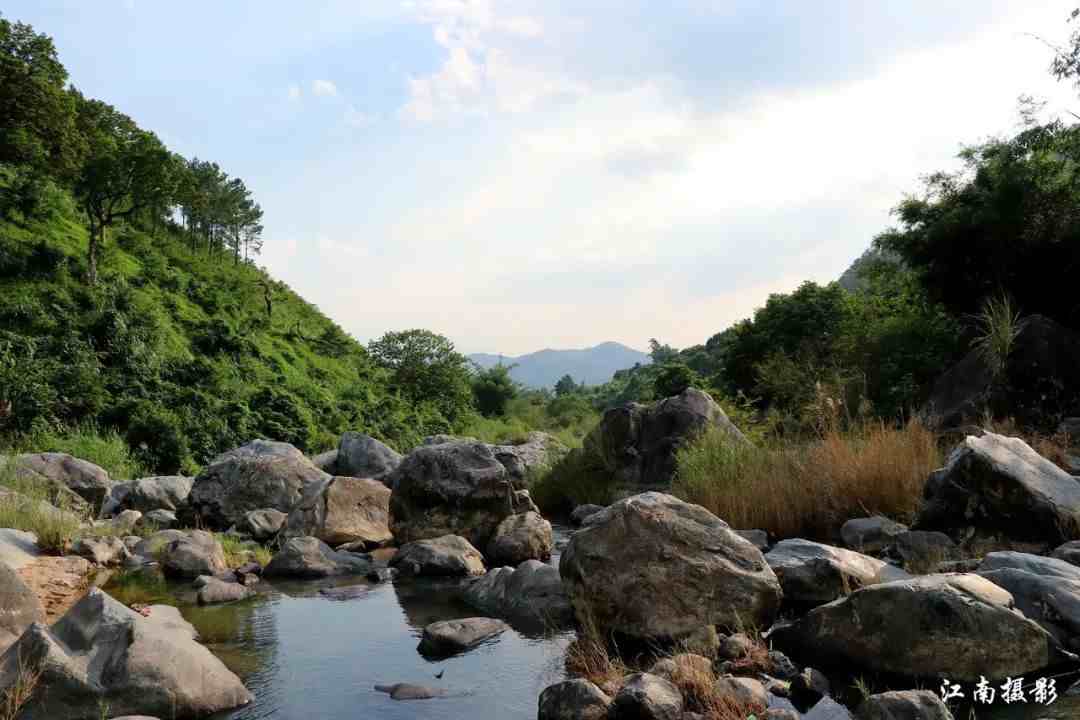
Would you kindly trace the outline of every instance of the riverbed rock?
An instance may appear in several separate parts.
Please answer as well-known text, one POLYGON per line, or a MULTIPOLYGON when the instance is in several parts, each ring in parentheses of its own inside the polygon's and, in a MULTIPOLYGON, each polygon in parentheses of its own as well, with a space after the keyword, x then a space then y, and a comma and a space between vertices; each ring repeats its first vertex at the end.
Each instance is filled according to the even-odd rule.
POLYGON ((416 576, 473 576, 482 575, 485 571, 483 558, 479 551, 464 538, 456 535, 446 535, 441 537, 408 543, 400 548, 389 563, 390 567, 398 569, 402 574, 416 576))
POLYGON ((612 703, 612 713, 615 718, 632 718, 636 720, 682 720, 683 700, 681 693, 676 686, 666 679, 647 673, 634 673, 625 678, 622 686, 616 694, 612 703))
POLYGON ((263 577, 317 578, 344 575, 365 575, 373 568, 373 562, 368 556, 354 553, 335 551, 317 538, 309 537, 290 538, 273 557, 263 571, 263 577))
POLYGON ((979 566, 978 574, 1011 593, 1018 609, 1027 617, 1036 621, 1063 646, 1073 651, 1080 650, 1080 568, 1061 560, 1015 552, 997 552, 988 554, 979 566))
POLYGON ((494 454, 491 446, 481 443, 448 442, 418 447, 410 452, 389 478, 393 493, 390 501, 391 529, 397 542, 402 543, 454 534, 463 536, 476 547, 486 547, 498 525, 508 516, 529 511, 539 512, 524 489, 524 481, 515 480, 494 454))
POLYGON ((16 571, 0 560, 0 653, 8 649, 32 623, 44 623, 46 619, 45 608, 35 593, 22 579, 16 571))
POLYGON ((841 538, 846 546, 859 552, 873 554, 880 552, 893 543, 897 535, 910 529, 905 525, 882 516, 850 519, 841 526, 841 538))
POLYGON ((132 551, 136 555, 143 557, 148 560, 159 561, 170 543, 187 537, 187 531, 175 529, 157 531, 142 539, 132 551))
POLYGON ((958 547, 949 536, 941 532, 921 530, 908 530, 898 534, 889 549, 890 553, 902 560, 905 566, 926 571, 938 567, 941 563, 953 561, 958 554, 958 547))
POLYGON ((859 720, 953 720, 953 716, 938 694, 927 690, 905 690, 886 692, 869 696, 859 705, 856 716, 859 720))
POLYGON ((528 560, 515 567, 498 567, 470 581, 463 592, 463 599, 477 609, 500 617, 544 623, 553 627, 568 627, 573 621, 573 611, 557 569, 550 565, 536 560, 528 560))
POLYGON ((310 457, 311 463, 324 472, 331 475, 337 475, 337 466, 338 450, 334 449, 310 457))
MULTIPOLYGON (((273 539, 284 526, 288 517, 287 513, 271 508, 264 508, 246 512, 238 523, 230 529, 237 533, 251 537, 253 541, 265 543, 273 539)), ((312 487, 318 483, 310 483, 307 487, 312 487)))
POLYGON ((766 553, 770 546, 768 535, 766 531, 758 529, 753 529, 749 530, 736 530, 735 532, 756 546, 761 552, 766 553))
POLYGON ((425 627, 417 649, 423 656, 441 658, 464 652, 500 635, 510 628, 504 621, 490 618, 475 617, 471 618, 433 622, 425 627))
POLYGON ((1080 568, 1080 540, 1064 543, 1053 550, 1051 556, 1069 563, 1080 568))
POLYGON ((803 539, 788 539, 777 543, 765 557, 781 584, 785 602, 794 607, 813 607, 827 603, 864 586, 910 577, 906 572, 875 558, 855 552, 803 539))
POLYGON ((431 699, 448 696, 448 692, 444 689, 438 688, 433 688, 410 683, 398 683, 390 685, 375 685, 375 690, 381 692, 388 693, 392 699, 398 701, 431 699))
POLYGON ((224 530, 239 522, 250 510, 271 509, 286 513, 301 499, 304 488, 308 484, 327 480, 330 476, 317 468, 298 450, 290 444, 263 440, 255 440, 243 446, 219 455, 194 479, 184 516, 185 524, 224 530))
POLYGON ((254 595, 254 591, 244 584, 233 582, 227 582, 211 576, 201 576, 196 580, 197 594, 197 602, 201 605, 216 604, 233 602, 245 599, 254 595))
POLYGON ((677 675, 686 674, 704 678, 713 678, 713 663, 709 658, 695 653, 680 653, 669 657, 665 657, 658 660, 651 666, 648 672, 668 680, 674 682, 677 675))
POLYGON ((72 553, 77 556, 82 557, 96 564, 103 566, 123 564, 130 556, 130 552, 120 537, 109 536, 111 537, 82 537, 75 540, 72 545, 72 553))
POLYGON ((637 488, 669 488, 675 471, 675 456, 678 449, 709 427, 717 428, 737 444, 746 445, 750 443, 708 394, 695 388, 688 388, 679 395, 663 399, 650 405, 632 403, 606 411, 598 425, 585 437, 583 450, 588 466, 601 468, 621 485, 637 488))
POLYGON ((198 530, 192 530, 169 542, 157 555, 163 572, 167 577, 192 579, 202 575, 220 575, 228 570, 224 551, 217 539, 209 532, 198 530))
POLYGON ((864 587, 850 595, 814 609, 796 621, 774 627, 769 636, 775 645, 799 658, 811 658, 824 665, 842 665, 914 678, 948 676, 956 681, 977 682, 981 676, 996 678, 1023 675, 1045 667, 1058 658, 1051 635, 1016 609, 1012 595, 992 582, 971 573, 924 576, 864 587))
POLYGON ((537 720, 606 720, 612 702, 611 698, 590 681, 582 679, 570 679, 549 686, 542 691, 539 698, 537 720))
POLYGON ((516 486, 527 486, 533 478, 534 473, 555 463, 568 453, 569 449, 553 436, 541 431, 529 432, 523 442, 490 445, 493 455, 506 469, 516 486))
POLYGON ((572 512, 570 516, 571 525, 579 527, 585 524, 588 518, 603 510, 605 506, 594 504, 583 504, 577 506, 572 512))
POLYGON ((762 711, 768 704, 768 694, 763 684, 754 678, 726 675, 717 678, 714 684, 714 690, 718 696, 729 698, 744 708, 756 708, 762 711))
POLYGON ((948 531, 969 526, 990 533, 998 533, 1015 540, 1038 541, 1058 544, 1080 538, 1080 482, 1039 454, 1020 439, 985 432, 982 436, 968 436, 950 455, 944 468, 931 473, 924 490, 924 500, 915 526, 920 529, 948 531))
POLYGON ((508 516, 499 524, 486 548, 488 561, 496 565, 516 565, 528 559, 546 560, 550 558, 553 545, 552 525, 538 513, 531 511, 524 513, 508 516))
POLYGON ((402 462, 402 455, 387 445, 372 437, 361 433, 349 431, 344 433, 340 438, 334 475, 367 478, 385 483, 393 471, 402 462))
POLYGON ((676 640, 707 626, 734 627, 740 623, 767 628, 778 610, 782 593, 778 579, 759 550, 702 507, 686 503, 668 494, 649 492, 618 501, 590 520, 590 524, 573 534, 560 560, 560 573, 579 619, 592 621, 601 629, 640 639, 676 640))
POLYGON ((41 483, 70 502, 72 511, 89 509, 95 514, 100 510, 114 483, 104 469, 88 461, 77 458, 65 453, 47 452, 16 455, 11 459, 0 458, 0 466, 11 463, 16 479, 41 483))
POLYGON ((392 491, 380 482, 369 478, 333 477, 326 480, 308 484, 305 488, 301 499, 288 515, 283 528, 284 537, 308 536, 316 537, 332 546, 347 544, 358 549, 369 550, 383 546, 394 539, 389 527, 389 505, 392 491))
POLYGON ((176 514, 172 511, 163 509, 149 511, 141 516, 139 524, 139 528, 152 528, 156 530, 165 529, 170 529, 176 527, 178 523, 176 514))
POLYGON ((114 487, 109 499, 101 511, 104 516, 111 516, 121 511, 128 509, 146 513, 157 510, 165 510, 175 513, 184 507, 193 484, 193 478, 184 476, 153 476, 139 479, 114 487))
POLYGON ((100 717, 100 707, 106 704, 113 714, 145 714, 163 717, 201 717, 247 704, 253 699, 241 682, 221 661, 195 640, 195 631, 174 609, 152 606, 147 618, 131 610, 94 587, 62 618, 50 628, 34 623, 0 659, 0 687, 10 687, 23 664, 41 665, 41 685, 49 691, 35 693, 19 717, 55 720, 91 720, 100 717))

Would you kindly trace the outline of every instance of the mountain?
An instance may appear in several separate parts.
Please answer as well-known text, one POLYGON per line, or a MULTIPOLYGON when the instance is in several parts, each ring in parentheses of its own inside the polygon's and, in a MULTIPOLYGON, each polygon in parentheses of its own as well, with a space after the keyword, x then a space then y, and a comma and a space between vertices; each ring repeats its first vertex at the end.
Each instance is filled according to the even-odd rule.
POLYGON ((605 342, 590 348, 562 350, 546 349, 516 357, 485 353, 478 353, 467 356, 476 364, 485 368, 492 367, 498 364, 515 365, 511 370, 511 377, 526 386, 536 388, 551 387, 563 376, 569 374, 576 382, 591 385, 601 384, 610 380, 615 371, 632 367, 637 363, 646 364, 650 362, 649 355, 616 342, 605 342))

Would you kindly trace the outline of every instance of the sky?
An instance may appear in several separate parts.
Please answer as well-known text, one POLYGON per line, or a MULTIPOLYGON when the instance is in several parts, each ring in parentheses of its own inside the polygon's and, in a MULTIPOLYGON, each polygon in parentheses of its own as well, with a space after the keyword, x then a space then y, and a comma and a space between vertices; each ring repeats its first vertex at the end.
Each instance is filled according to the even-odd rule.
POLYGON ((642 349, 653 336, 678 348, 697 344, 763 305, 769 294, 836 279, 894 219, 889 211, 930 172, 956 168, 961 147, 1017 130, 1019 95, 1042 97, 1049 115, 1080 108, 1080 94, 1049 77, 1050 43, 1065 40, 1072 1, 910 0, 901 3, 710 0, 334 0, 320 1, 6 0, 3 14, 52 36, 74 85, 126 112, 178 153, 215 161, 250 187, 265 211, 263 265, 364 343, 390 330, 422 327, 447 335, 461 351, 520 354, 544 348, 585 347, 612 339, 642 349))

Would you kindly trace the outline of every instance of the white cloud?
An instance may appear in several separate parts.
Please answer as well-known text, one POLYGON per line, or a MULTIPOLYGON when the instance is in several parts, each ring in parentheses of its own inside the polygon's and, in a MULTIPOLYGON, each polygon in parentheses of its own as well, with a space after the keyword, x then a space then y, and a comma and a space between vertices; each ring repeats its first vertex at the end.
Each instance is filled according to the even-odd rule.
POLYGON ((293 102, 299 101, 301 97, 302 92, 300 86, 294 83, 289 86, 287 92, 289 100, 293 102))
POLYGON ((322 79, 317 79, 312 82, 312 92, 315 96, 330 97, 336 96, 338 93, 338 89, 333 81, 322 79))

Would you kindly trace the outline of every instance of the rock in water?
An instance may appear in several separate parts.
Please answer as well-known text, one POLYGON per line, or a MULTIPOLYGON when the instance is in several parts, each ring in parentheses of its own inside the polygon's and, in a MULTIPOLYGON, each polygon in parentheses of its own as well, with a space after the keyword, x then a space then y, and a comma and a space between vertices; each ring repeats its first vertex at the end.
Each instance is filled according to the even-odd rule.
POLYGON ((908 573, 877 559, 856 552, 802 539, 789 539, 780 542, 764 557, 781 582, 785 602, 793 606, 812 607, 830 602, 863 586, 907 578, 908 573))
POLYGON ((446 657, 466 651, 505 632, 509 627, 504 621, 488 618, 478 617, 434 622, 425 627, 417 650, 426 657, 446 657))
POLYGON ((417 700, 430 699, 448 696, 447 691, 439 688, 434 688, 408 683, 397 683, 390 685, 376 685, 375 690, 381 692, 388 693, 393 700, 403 701, 404 700, 417 700))
POLYGON ((496 568, 469 582, 463 593, 463 599, 472 606, 484 612, 503 617, 543 623, 556 627, 566 627, 573 623, 573 610, 563 586, 558 570, 550 565, 534 560, 527 560, 515 568, 505 567, 496 568))
POLYGON ((228 582, 209 576, 200 576, 198 579, 200 586, 197 593, 197 602, 201 605, 225 603, 242 600, 254 595, 254 591, 240 583, 228 582))
POLYGON ((401 547, 388 564, 405 575, 459 577, 482 575, 485 571, 482 554, 464 538, 454 535, 448 535, 437 538, 412 542, 401 547))
POLYGON ((844 598, 819 607, 792 623, 775 627, 769 639, 798 658, 813 658, 816 664, 842 665, 914 678, 946 676, 956 681, 977 682, 981 676, 992 678, 1016 677, 1044 668, 1059 658, 1052 638, 1043 628, 1017 611, 1011 593, 972 573, 924 576, 865 587, 844 598))
POLYGON ((122 540, 117 537, 85 537, 75 540, 72 546, 72 553, 102 566, 123 564, 130 557, 130 553, 122 540))
POLYGON ((342 575, 365 575, 374 567, 373 563, 368 556, 352 553, 335 551, 324 543, 313 537, 299 537, 288 540, 262 572, 265 577, 317 578, 342 575))
POLYGON ((391 492, 385 485, 372 479, 348 477, 334 477, 305 486, 302 498, 289 514, 284 526, 284 537, 309 536, 316 537, 332 546, 349 544, 366 549, 375 549, 393 540, 389 527, 389 507, 391 492))
POLYGON ((194 530, 183 533, 177 538, 169 542, 157 555, 163 572, 167 577, 182 578, 196 578, 202 575, 216 575, 226 572, 228 569, 223 549, 217 539, 209 532, 194 530))
POLYGON ((341 436, 337 453, 335 469, 337 475, 359 478, 367 478, 385 483, 393 471, 402 462, 402 456, 384 443, 368 435, 349 431, 341 436))
POLYGON ((953 720, 952 714, 938 695, 930 691, 920 690, 909 690, 887 692, 869 696, 858 708, 857 715, 858 720, 953 720))
POLYGON ((583 679, 571 679, 549 686, 542 691, 539 698, 537 720, 606 720, 612 700, 593 683, 583 679))
POLYGON ((995 552, 987 555, 979 566, 977 573, 1011 593, 1018 609, 1027 617, 1037 622, 1063 646, 1072 651, 1080 651, 1080 568, 1061 560, 1015 552, 995 552))
POLYGON ((287 443, 257 440, 218 456, 195 478, 188 500, 188 508, 183 519, 189 524, 224 530, 239 522, 248 511, 270 508, 287 514, 301 498, 305 486, 311 483, 328 480, 330 476, 315 467, 299 450, 287 443))
POLYGON ((678 688, 666 679, 647 673, 636 673, 627 677, 613 700, 613 715, 617 718, 633 718, 637 720, 682 720, 683 698, 678 688))
POLYGON ((949 531, 968 526, 1020 540, 1042 541, 1057 544, 1080 538, 1080 482, 1036 452, 1020 439, 987 433, 979 437, 969 436, 950 455, 945 467, 932 473, 925 487, 923 504, 915 525, 921 529, 949 531))
POLYGON ((164 717, 201 717, 249 703, 253 699, 239 679, 195 639, 196 633, 174 608, 153 605, 147 618, 131 610, 94 588, 51 628, 34 623, 0 659, 0 688, 11 687, 23 666, 42 667, 41 685, 49 691, 34 694, 20 716, 53 720, 93 720, 100 717, 100 707, 105 704, 113 714, 146 714, 164 717))
MULTIPOLYGON (((288 517, 287 513, 271 508, 266 508, 246 512, 243 517, 232 529, 239 533, 248 535, 257 542, 266 542, 274 538, 285 524, 288 517)), ((305 488, 313 487, 317 483, 309 483, 305 488)))
POLYGON ((573 534, 560 560, 560 572, 579 619, 595 623, 601 629, 640 639, 676 640, 710 625, 768 627, 776 613, 782 596, 779 581, 759 550, 706 510, 663 493, 649 492, 618 501, 590 520, 589 525, 573 534))
POLYGON ((487 547, 487 556, 492 565, 516 565, 529 559, 546 560, 550 558, 553 545, 552 525, 538 513, 533 511, 509 516, 498 525, 487 547))

